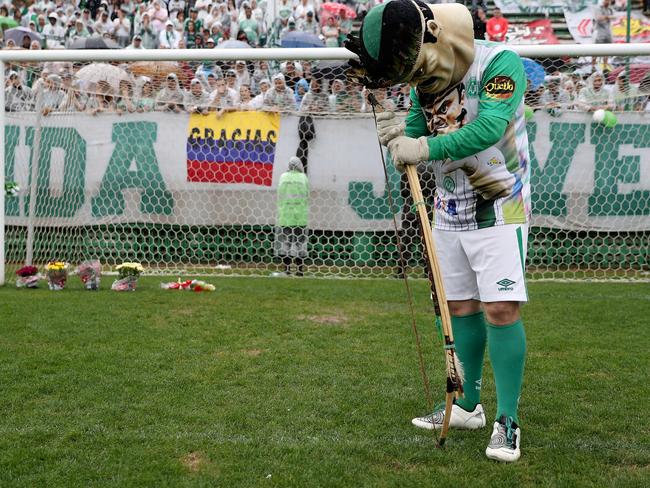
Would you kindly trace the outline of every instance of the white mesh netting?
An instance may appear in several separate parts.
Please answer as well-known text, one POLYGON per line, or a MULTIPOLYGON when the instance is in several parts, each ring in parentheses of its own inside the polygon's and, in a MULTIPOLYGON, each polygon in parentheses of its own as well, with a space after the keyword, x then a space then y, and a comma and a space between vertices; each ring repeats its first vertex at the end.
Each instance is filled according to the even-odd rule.
MULTIPOLYGON (((372 116, 364 89, 345 80, 343 62, 321 61, 283 62, 245 61, 231 62, 44 63, 8 65, 5 95, 5 178, 20 188, 5 204, 7 275, 28 260, 38 264, 55 259, 76 263, 98 257, 106 269, 125 261, 140 261, 153 273, 265 274, 282 269, 282 253, 289 253, 309 276, 378 277, 399 275, 397 249, 387 192, 389 186, 399 210, 398 221, 409 267, 421 268, 418 233, 403 179, 391 166, 386 185, 372 116), (288 248, 278 227, 278 182, 292 156, 300 158, 308 178, 307 225, 288 248)), ((601 86, 566 60, 536 60, 527 70, 531 82, 526 97, 530 117, 528 127, 531 155, 533 213, 528 252, 531 278, 647 278, 649 274, 650 196, 650 141, 645 72, 632 71, 630 85, 618 74, 627 72, 624 66, 603 76, 601 86), (592 122, 592 112, 600 108, 615 110, 618 124, 592 122)), ((384 107, 400 112, 409 109, 408 89, 400 86, 374 92, 384 107)), ((426 199, 432 204, 435 191, 430 170, 421 168, 426 199)))

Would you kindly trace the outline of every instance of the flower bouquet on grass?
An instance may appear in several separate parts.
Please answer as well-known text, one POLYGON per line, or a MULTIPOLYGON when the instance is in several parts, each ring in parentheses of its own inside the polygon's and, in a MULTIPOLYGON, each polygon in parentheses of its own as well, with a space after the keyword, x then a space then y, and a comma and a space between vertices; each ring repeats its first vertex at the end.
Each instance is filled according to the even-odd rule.
POLYGON ((168 290, 181 290, 198 292, 205 291, 215 291, 215 286, 200 280, 187 280, 182 282, 180 278, 175 282, 161 283, 161 288, 168 290))
POLYGON ((18 277, 16 281, 16 286, 19 288, 25 287, 26 288, 37 288, 38 282, 41 278, 37 268, 34 266, 24 266, 16 271, 16 274, 18 277))
POLYGON ((200 292, 204 291, 211 292, 215 291, 215 286, 209 283, 199 280, 192 280, 191 286, 191 290, 195 292, 200 292))
POLYGON ((81 263, 77 269, 77 273, 87 290, 98 290, 100 282, 101 268, 100 260, 89 260, 81 263))
POLYGON ((68 275, 68 263, 60 261, 52 261, 46 265, 46 273, 49 289, 55 291, 64 290, 68 275))
POLYGON ((116 268, 119 274, 119 279, 114 281, 111 287, 112 290, 119 291, 135 291, 138 279, 140 275, 144 270, 144 269, 140 263, 136 263, 126 262, 119 265, 116 268))

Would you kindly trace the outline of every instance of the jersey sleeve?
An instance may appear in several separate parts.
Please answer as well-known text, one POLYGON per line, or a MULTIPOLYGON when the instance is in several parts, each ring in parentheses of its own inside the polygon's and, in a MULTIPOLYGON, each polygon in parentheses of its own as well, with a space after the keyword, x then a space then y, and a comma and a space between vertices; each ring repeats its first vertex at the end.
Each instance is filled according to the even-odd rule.
MULTIPOLYGON (((459 160, 489 148, 498 142, 503 136, 523 98, 526 87, 526 77, 520 57, 512 51, 506 50, 498 53, 485 69, 480 85, 478 117, 460 129, 450 134, 428 138, 430 160, 459 160)), ((407 116, 407 132, 409 120, 407 116)))
POLYGON ((410 94, 411 106, 408 112, 405 120, 406 124, 405 135, 408 137, 417 138, 423 136, 427 136, 430 134, 428 130, 426 120, 419 101, 418 97, 414 88, 411 88, 410 94))

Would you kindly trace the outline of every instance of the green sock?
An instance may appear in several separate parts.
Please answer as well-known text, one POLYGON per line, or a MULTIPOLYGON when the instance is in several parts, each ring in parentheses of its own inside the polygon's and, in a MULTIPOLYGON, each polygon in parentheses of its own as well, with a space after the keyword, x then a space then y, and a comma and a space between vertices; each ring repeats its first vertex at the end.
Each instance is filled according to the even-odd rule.
POLYGON ((496 420, 502 415, 511 417, 518 423, 517 409, 522 386, 526 349, 526 342, 525 333, 522 321, 519 320, 512 324, 504 326, 498 326, 488 323, 488 348, 495 379, 497 399, 497 411, 496 420))
POLYGON ((486 329, 483 311, 468 315, 451 317, 456 352, 465 372, 464 391, 464 397, 457 400, 457 404, 467 411, 472 411, 480 401, 481 380, 486 340, 486 329))

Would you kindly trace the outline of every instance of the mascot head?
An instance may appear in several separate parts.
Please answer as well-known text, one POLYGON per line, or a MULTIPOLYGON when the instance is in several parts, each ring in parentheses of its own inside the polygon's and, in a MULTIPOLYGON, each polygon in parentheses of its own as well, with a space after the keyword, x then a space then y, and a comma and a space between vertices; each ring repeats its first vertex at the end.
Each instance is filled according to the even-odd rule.
POLYGON ((351 76, 357 78, 366 86, 371 88, 390 86, 399 83, 409 83, 425 93, 439 93, 460 82, 473 62, 474 56, 473 22, 469 10, 460 3, 429 5, 419 0, 392 0, 371 9, 363 20, 359 37, 349 36, 345 44, 347 48, 359 56, 359 61, 351 61, 351 76))

